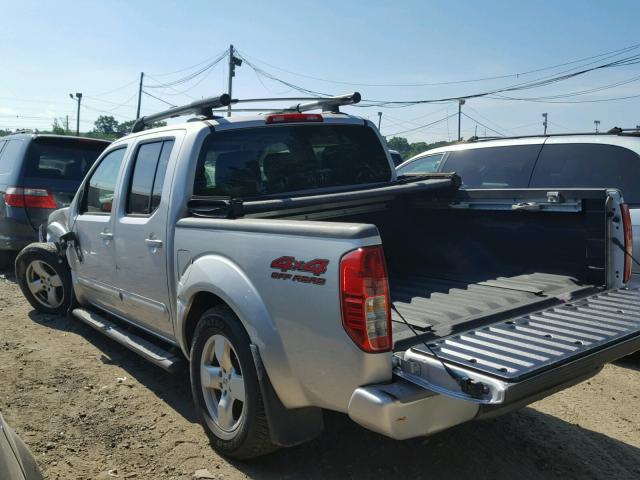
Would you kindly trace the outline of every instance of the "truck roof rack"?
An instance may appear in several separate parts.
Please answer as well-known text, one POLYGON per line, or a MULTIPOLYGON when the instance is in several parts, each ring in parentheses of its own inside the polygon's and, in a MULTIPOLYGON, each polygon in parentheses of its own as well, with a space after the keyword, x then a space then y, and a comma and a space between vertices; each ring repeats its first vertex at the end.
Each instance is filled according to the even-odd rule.
POLYGON ((152 123, 170 118, 191 114, 200 115, 211 118, 213 109, 228 105, 232 102, 229 95, 225 93, 217 97, 211 97, 195 101, 183 106, 179 106, 150 115, 141 117, 136 120, 132 128, 131 133, 142 131, 146 126, 150 126, 152 123))
POLYGON ((131 133, 138 132, 158 121, 185 115, 194 114, 204 119, 215 118, 215 113, 224 113, 226 110, 214 110, 226 106, 247 103, 262 103, 292 101, 307 101, 303 103, 298 103, 285 108, 246 108, 234 109, 234 111, 279 113, 284 112, 296 112, 301 113, 306 111, 320 109, 324 112, 339 113, 339 106, 360 103, 361 95, 358 91, 344 95, 328 97, 301 97, 238 99, 231 99, 228 94, 223 94, 217 97, 212 97, 196 101, 186 105, 175 107, 137 119, 132 128, 131 133))

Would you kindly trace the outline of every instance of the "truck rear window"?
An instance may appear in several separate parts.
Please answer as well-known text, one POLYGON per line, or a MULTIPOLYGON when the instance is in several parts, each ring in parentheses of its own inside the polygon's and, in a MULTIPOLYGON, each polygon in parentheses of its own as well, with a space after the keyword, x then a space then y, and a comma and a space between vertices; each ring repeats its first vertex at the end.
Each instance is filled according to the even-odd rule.
POLYGON ((391 179, 391 169, 384 150, 378 137, 370 128, 357 125, 325 125, 274 126, 242 129, 212 133, 205 142, 198 161, 194 185, 194 195, 239 197, 286 193, 312 189, 385 182, 391 179))
POLYGON ((70 180, 74 180, 79 183, 100 154, 109 143, 69 138, 51 138, 41 137, 35 139, 30 146, 24 173, 25 177, 70 180))

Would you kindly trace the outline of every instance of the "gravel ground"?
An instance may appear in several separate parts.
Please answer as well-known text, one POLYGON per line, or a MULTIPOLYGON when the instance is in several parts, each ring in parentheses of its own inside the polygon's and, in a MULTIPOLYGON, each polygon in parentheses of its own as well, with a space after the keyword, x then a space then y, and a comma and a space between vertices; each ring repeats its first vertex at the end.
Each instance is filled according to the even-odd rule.
POLYGON ((313 442, 244 464, 225 460, 212 451, 200 426, 195 423, 187 374, 171 376, 75 320, 35 313, 24 299, 9 273, 0 277, 0 411, 32 449, 46 479, 108 479, 119 478, 154 479, 191 479, 201 469, 206 478, 319 478, 436 478, 575 479, 593 478, 614 479, 640 479, 640 356, 607 366, 599 375, 577 386, 501 418, 463 425, 430 438, 396 442, 362 429, 341 414, 325 413, 325 433, 313 442))

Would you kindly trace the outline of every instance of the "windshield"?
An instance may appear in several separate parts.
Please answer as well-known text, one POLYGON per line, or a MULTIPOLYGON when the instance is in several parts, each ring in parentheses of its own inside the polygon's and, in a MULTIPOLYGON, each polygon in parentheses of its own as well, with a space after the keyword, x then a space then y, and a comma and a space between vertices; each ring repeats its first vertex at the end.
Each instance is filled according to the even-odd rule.
POLYGON ((200 153, 194 184, 194 195, 211 196, 248 196, 276 194, 313 189, 386 182, 391 179, 391 169, 384 150, 379 139, 372 129, 359 125, 294 125, 250 128, 214 133, 207 138, 200 153))

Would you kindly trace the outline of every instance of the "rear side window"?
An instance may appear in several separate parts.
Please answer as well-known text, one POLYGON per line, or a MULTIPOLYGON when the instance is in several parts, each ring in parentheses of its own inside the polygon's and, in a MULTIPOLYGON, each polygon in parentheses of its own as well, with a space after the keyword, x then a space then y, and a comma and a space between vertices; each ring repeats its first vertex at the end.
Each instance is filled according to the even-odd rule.
POLYGON ((114 196, 115 187, 121 165, 126 149, 120 147, 119 149, 109 152, 101 161, 90 177, 86 185, 86 191, 84 205, 81 212, 96 213, 107 213, 111 212, 114 196))
POLYGON ((452 151, 447 158, 441 170, 445 172, 455 172, 462 178, 462 186, 468 188, 527 188, 541 145, 515 145, 509 146, 491 147, 452 151))
POLYGON ((398 174, 401 175, 413 173, 430 173, 437 172, 444 155, 445 154, 434 154, 419 158, 398 169, 398 174))
POLYGON ((23 140, 8 140, 4 146, 4 148, 1 153, 0 160, 0 174, 8 173, 16 169, 16 165, 21 165, 18 162, 22 160, 23 140))
POLYGON ((153 212, 159 205, 167 164, 174 141, 169 140, 141 144, 138 149, 135 160, 133 173, 127 199, 127 213, 147 215, 153 212))
POLYGON ((311 189, 384 182, 390 181, 391 168, 380 141, 372 129, 356 125, 297 125, 254 128, 214 133, 206 140, 200 155, 194 183, 194 195, 239 197, 292 192, 311 189))
POLYGON ((24 173, 25 177, 68 180, 72 180, 80 183, 97 158, 109 144, 87 140, 38 137, 30 145, 24 173))
POLYGON ((531 187, 598 188, 610 187, 622 190, 624 198, 627 203, 640 204, 640 157, 634 151, 618 146, 598 144, 549 144, 544 146, 535 168, 531 182, 531 187))

